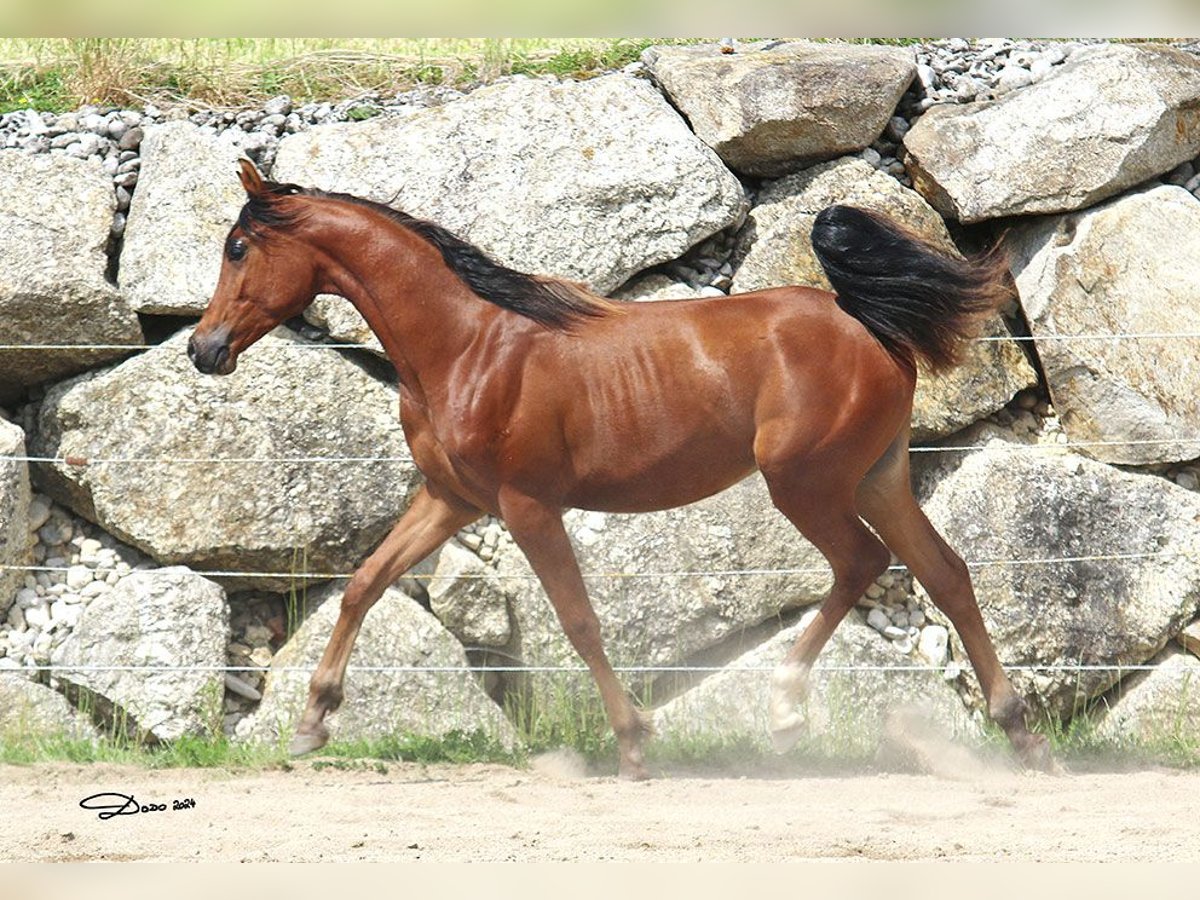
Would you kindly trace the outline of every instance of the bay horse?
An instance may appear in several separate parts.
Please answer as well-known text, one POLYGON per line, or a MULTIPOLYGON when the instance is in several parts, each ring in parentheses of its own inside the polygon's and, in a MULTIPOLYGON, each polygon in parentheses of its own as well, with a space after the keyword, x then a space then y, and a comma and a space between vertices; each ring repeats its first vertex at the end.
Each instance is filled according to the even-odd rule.
POLYGON ((774 504, 827 559, 835 580, 818 613, 771 676, 770 728, 778 750, 798 740, 808 672, 831 633, 896 553, 953 623, 971 659, 990 711, 1025 765, 1051 767, 1047 741, 1027 729, 1027 706, 1006 677, 984 625, 966 566, 929 523, 911 493, 908 446, 918 359, 937 371, 953 365, 975 322, 1011 297, 1011 282, 999 250, 968 259, 949 255, 881 215, 848 206, 831 206, 816 216, 811 241, 835 291, 786 286, 722 298, 631 304, 611 302, 572 282, 514 272, 439 226, 369 200, 267 181, 244 159, 239 173, 248 199, 227 237, 217 288, 187 347, 201 373, 233 373, 240 354, 271 329, 302 312, 319 292, 348 297, 378 337, 398 374, 402 426, 425 483, 395 527, 350 579, 290 749, 295 756, 323 747, 330 735, 323 719, 342 702, 346 666, 364 617, 388 586, 462 528, 488 513, 500 517, 532 565, 573 647, 591 670, 618 743, 620 776, 646 778, 642 744, 651 727, 614 676, 562 517, 566 507, 619 513, 656 510, 697 502, 761 470, 774 504))

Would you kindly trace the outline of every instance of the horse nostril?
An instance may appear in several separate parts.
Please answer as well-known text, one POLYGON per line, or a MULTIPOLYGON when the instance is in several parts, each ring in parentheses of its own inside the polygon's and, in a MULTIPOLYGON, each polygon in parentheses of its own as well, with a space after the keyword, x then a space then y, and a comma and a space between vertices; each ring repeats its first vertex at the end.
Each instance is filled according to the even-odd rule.
POLYGON ((189 359, 194 363, 196 358, 196 349, 195 338, 193 337, 189 339, 187 346, 187 354, 189 359))

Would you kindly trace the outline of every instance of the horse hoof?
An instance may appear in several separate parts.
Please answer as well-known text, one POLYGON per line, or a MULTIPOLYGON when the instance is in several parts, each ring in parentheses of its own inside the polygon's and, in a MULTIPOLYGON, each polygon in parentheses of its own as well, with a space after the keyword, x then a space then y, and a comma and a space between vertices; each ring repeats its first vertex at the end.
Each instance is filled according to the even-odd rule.
POLYGON ((328 739, 328 734, 323 727, 319 733, 313 732, 300 732, 295 735, 289 745, 289 756, 298 757, 314 751, 324 746, 328 739))
POLYGON ((773 748, 775 753, 780 754, 786 753, 794 747, 804 732, 804 721, 798 714, 792 714, 787 720, 774 722, 770 730, 770 734, 773 748))
POLYGON ((1066 775, 1066 769, 1053 757, 1048 739, 1042 735, 1029 735, 1024 744, 1019 755, 1021 761, 1025 768, 1053 775, 1066 775))
POLYGON ((648 770, 640 763, 628 763, 622 762, 619 768, 619 778, 623 780, 632 781, 644 781, 650 778, 648 770))

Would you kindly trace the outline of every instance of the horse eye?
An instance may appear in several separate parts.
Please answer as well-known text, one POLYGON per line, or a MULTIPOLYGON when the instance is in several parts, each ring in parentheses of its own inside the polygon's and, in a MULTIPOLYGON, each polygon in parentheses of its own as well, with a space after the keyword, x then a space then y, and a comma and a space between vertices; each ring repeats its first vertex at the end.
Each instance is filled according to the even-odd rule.
POLYGON ((247 249, 247 245, 245 241, 240 238, 236 238, 229 242, 227 249, 227 256, 232 261, 237 261, 242 259, 246 255, 247 249))

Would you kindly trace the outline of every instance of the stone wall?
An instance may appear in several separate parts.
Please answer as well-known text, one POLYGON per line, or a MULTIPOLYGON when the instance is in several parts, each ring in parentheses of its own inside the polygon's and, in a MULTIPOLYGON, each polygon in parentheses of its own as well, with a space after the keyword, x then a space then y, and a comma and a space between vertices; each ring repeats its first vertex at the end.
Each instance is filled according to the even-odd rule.
MULTIPOLYGON (((222 241, 242 202, 234 162, 245 153, 271 177, 384 201, 446 226, 510 266, 580 280, 626 303, 726 294, 780 284, 826 285, 807 238, 814 215, 830 203, 849 202, 885 211, 954 253, 1004 238, 1019 296, 950 374, 921 378, 914 415, 915 481, 929 515, 972 566, 984 617, 1020 689, 1050 715, 1105 714, 1115 735, 1195 726, 1196 716, 1180 716, 1200 612, 1200 237, 1200 59, 1187 47, 948 40, 907 48, 777 42, 648 50, 641 62, 585 82, 515 77, 470 90, 439 89, 296 107, 286 96, 238 113, 86 108, 63 116, 24 110, 0 117, 0 345, 0 392, 0 672, 19 702, 57 713, 14 720, 82 726, 40 693, 54 687, 103 726, 120 720, 159 741, 216 727, 251 740, 284 737, 306 689, 294 672, 316 663, 340 593, 332 575, 351 571, 402 511, 419 481, 398 423, 395 378, 357 312, 330 296, 250 350, 235 375, 217 380, 194 372, 183 346, 215 283, 222 241), (134 678, 89 672, 87 665, 194 665, 208 674, 134 678)), ((698 669, 692 676, 631 671, 627 683, 656 707, 660 732, 762 735, 766 677, 831 581, 822 557, 775 511, 757 475, 719 496, 675 511, 633 517, 572 510, 566 521, 589 581, 616 665, 698 669)), ((368 664, 437 668, 438 673, 350 673, 338 738, 481 728, 509 742, 515 697, 546 706, 589 683, 576 673, 452 672, 472 666, 573 668, 579 665, 503 523, 486 520, 460 534, 371 612, 360 655, 368 664)), ((889 571, 871 588, 828 648, 808 710, 812 732, 876 740, 889 710, 917 699, 958 735, 979 732, 978 689, 948 624, 904 571, 889 571)))

